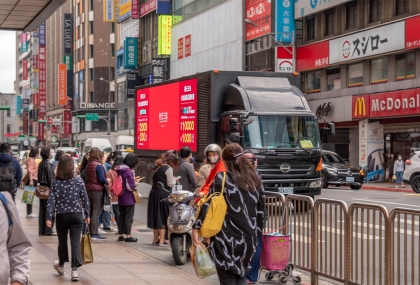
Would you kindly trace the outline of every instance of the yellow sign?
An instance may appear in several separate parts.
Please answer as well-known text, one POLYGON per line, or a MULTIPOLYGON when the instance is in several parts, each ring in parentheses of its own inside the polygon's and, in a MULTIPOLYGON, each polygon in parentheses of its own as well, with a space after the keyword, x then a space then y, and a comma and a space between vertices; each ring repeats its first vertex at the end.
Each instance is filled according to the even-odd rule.
POLYGON ((164 15, 160 15, 158 18, 158 55, 170 55, 171 53, 171 34, 172 20, 172 16, 164 15))
POLYGON ((130 12, 131 12, 131 5, 132 7, 131 2, 133 0, 129 0, 123 4, 120 5, 119 17, 121 17, 130 12))
POLYGON ((361 115, 366 116, 366 108, 365 101, 363 97, 360 97, 356 99, 355 107, 354 112, 354 117, 363 116, 361 115))
POLYGON ((313 148, 313 145, 311 141, 309 140, 300 140, 299 143, 300 143, 302 148, 307 149, 309 148, 313 148))
POLYGON ((115 22, 115 5, 114 0, 104 0, 103 5, 103 12, 104 10, 103 21, 106 22, 115 22))

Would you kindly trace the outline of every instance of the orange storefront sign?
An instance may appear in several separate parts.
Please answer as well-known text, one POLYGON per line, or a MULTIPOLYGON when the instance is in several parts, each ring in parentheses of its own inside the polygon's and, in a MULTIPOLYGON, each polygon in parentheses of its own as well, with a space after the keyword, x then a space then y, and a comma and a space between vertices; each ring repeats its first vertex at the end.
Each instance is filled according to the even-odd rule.
POLYGON ((363 96, 353 96, 352 99, 352 118, 355 119, 369 118, 370 114, 370 101, 369 95, 365 95, 363 96))
POLYGON ((61 105, 65 105, 67 104, 67 100, 70 99, 67 95, 67 65, 65 64, 58 64, 58 104, 61 105))

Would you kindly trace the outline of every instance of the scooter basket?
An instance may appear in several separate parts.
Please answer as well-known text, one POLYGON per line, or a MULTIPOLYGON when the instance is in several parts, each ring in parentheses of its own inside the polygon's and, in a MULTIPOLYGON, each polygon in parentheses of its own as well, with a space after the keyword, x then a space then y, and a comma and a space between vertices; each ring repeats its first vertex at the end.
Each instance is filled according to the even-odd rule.
POLYGON ((263 234, 262 245, 262 249, 260 261, 261 263, 261 267, 265 268, 270 271, 282 271, 286 270, 286 265, 289 263, 290 235, 274 235, 271 233, 263 234))

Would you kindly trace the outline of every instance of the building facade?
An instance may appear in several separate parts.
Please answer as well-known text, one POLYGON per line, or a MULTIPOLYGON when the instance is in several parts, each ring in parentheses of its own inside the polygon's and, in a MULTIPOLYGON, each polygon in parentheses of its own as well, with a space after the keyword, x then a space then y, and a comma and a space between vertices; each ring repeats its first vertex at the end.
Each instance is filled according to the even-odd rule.
POLYGON ((313 7, 299 7, 299 3, 295 4, 295 18, 303 21, 303 45, 297 48, 297 70, 302 74, 302 88, 313 111, 322 117, 320 123, 334 121, 337 128, 337 136, 324 139, 324 148, 334 150, 345 158, 349 158, 351 164, 368 168, 369 173, 377 174, 375 180, 384 176, 384 153, 398 152, 408 159, 411 147, 420 147, 420 101, 418 88, 420 87, 420 41, 416 32, 420 19, 420 2, 411 0, 352 0, 338 0, 325 4, 319 3, 313 7))

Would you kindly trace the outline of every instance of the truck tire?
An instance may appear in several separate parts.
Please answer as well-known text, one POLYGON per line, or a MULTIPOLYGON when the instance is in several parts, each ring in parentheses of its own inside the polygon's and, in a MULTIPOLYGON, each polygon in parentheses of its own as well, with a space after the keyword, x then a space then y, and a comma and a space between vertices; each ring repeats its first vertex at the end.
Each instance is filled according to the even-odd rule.
POLYGON ((350 185, 350 188, 353 190, 360 190, 362 186, 363 185, 350 185))
POLYGON ((328 179, 327 181, 326 176, 322 170, 321 172, 321 183, 322 183, 321 187, 324 188, 328 188, 328 179))
POLYGON ((420 175, 418 175, 414 176, 411 180, 411 186, 413 191, 417 193, 420 193, 420 175))

